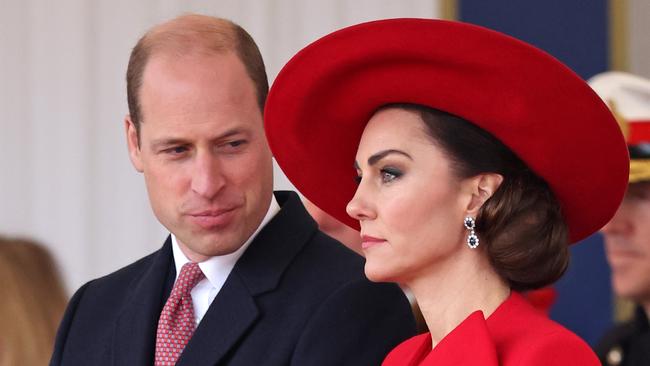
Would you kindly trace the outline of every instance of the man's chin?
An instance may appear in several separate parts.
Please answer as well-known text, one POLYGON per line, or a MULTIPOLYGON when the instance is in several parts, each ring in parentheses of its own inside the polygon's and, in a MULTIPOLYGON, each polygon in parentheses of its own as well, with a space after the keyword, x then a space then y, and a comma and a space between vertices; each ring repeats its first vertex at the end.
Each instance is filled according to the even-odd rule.
POLYGON ((638 287, 642 286, 630 286, 630 283, 618 284, 614 283, 613 289, 616 295, 621 298, 632 301, 637 302, 644 298, 644 293, 650 292, 649 289, 643 290, 638 287))
POLYGON ((210 257, 229 254, 237 250, 242 244, 235 244, 233 239, 228 238, 227 234, 222 232, 217 233, 201 230, 192 232, 190 235, 177 236, 178 242, 186 256, 188 251, 193 257, 202 257, 204 260, 210 257))

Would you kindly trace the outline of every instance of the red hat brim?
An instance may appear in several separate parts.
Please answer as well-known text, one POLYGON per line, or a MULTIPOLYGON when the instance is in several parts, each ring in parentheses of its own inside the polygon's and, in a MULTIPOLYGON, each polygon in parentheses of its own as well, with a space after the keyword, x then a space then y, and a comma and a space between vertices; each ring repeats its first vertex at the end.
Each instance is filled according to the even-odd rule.
POLYGON ((279 73, 270 91, 265 110, 266 133, 275 158, 286 175, 299 191, 320 208, 355 229, 359 228, 358 222, 347 215, 344 209, 356 190, 354 162, 359 140, 367 122, 377 108, 390 103, 410 103, 421 104, 459 116, 490 132, 507 146, 548 183, 561 204, 570 232, 570 241, 575 242, 595 232, 613 216, 622 199, 627 185, 629 162, 625 141, 615 120, 608 108, 579 76, 547 53, 514 38, 485 28, 458 22, 422 19, 390 19, 360 24, 337 31, 314 42, 295 55, 279 73))

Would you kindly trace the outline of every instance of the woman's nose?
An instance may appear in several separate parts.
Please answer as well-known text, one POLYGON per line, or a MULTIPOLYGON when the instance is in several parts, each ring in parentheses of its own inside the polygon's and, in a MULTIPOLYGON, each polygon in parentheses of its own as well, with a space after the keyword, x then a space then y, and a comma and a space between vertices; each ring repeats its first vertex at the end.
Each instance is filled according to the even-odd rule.
POLYGON ((348 215, 357 220, 361 221, 375 218, 376 214, 371 203, 368 199, 366 192, 364 192, 364 188, 360 185, 359 185, 355 194, 351 201, 347 204, 346 209, 348 215))

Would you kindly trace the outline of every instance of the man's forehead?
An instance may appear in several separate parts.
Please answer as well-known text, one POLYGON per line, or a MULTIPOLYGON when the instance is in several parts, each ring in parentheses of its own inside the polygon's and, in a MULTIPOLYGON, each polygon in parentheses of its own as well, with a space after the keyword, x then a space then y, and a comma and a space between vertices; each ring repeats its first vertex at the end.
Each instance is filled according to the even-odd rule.
POLYGON ((257 96, 254 83, 247 74, 244 66, 233 52, 220 55, 184 55, 180 58, 166 57, 160 57, 150 60, 145 70, 140 89, 141 108, 146 109, 147 100, 154 98, 167 98, 171 100, 177 100, 216 103, 221 99, 228 99, 232 103, 257 104, 257 96))
POLYGON ((222 65, 228 62, 233 65, 241 65, 242 69, 246 69, 235 51, 226 49, 219 51, 209 50, 202 48, 188 48, 187 50, 169 49, 163 49, 152 52, 147 60, 143 70, 143 83, 148 73, 161 68, 180 67, 188 67, 185 65, 201 62, 205 62, 212 63, 216 66, 222 65))
POLYGON ((627 190, 626 194, 626 198, 631 199, 650 199, 650 181, 643 181, 629 184, 627 190))

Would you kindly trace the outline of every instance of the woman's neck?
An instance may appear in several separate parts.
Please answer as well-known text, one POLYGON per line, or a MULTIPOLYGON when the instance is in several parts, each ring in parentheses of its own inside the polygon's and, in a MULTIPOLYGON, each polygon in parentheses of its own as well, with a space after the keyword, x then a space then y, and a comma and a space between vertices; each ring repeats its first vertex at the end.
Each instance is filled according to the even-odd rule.
POLYGON ((429 271, 414 277, 405 284, 414 294, 431 334, 433 347, 472 313, 480 309, 486 318, 490 316, 500 304, 506 300, 510 293, 510 288, 494 270, 482 252, 473 252, 463 253, 454 258, 448 258, 444 262, 430 267, 429 271))

